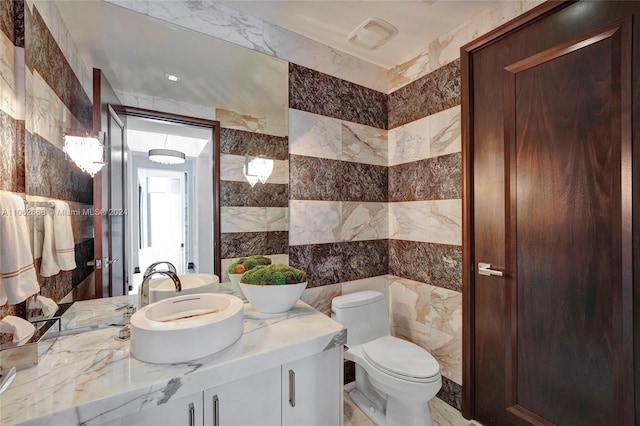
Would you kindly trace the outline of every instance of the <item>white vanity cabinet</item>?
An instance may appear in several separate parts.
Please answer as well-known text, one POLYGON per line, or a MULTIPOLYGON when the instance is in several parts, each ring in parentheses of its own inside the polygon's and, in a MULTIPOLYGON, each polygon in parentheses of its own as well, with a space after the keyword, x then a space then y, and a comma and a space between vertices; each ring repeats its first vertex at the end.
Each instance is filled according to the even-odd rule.
POLYGON ((282 365, 282 426, 313 426, 342 425, 342 420, 343 395, 342 390, 342 374, 343 356, 341 348, 335 348, 309 357, 282 365))
POLYGON ((222 385, 204 391, 204 426, 211 426, 279 426, 281 422, 280 404, 281 396, 281 384, 280 379, 281 367, 275 367, 268 370, 222 385))
POLYGON ((342 356, 342 347, 336 347, 331 349, 224 384, 111 421, 107 425, 174 426, 338 426, 342 424, 342 356))

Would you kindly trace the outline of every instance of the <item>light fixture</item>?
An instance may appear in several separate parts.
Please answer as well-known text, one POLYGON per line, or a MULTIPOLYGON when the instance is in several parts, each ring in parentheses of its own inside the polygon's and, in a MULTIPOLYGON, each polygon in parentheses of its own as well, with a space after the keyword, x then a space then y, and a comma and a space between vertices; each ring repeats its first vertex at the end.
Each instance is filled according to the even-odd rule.
POLYGON ((172 74, 166 73, 165 74, 165 78, 170 81, 174 82, 178 82, 180 81, 180 77, 172 74))
POLYGON ((148 151, 148 157, 151 161, 163 164, 181 164, 185 162, 185 154, 179 151, 168 149, 152 149, 148 151))
POLYGON ((165 135, 164 148, 152 149, 148 150, 148 157, 151 161, 162 164, 170 165, 183 164, 185 161, 185 155, 183 152, 167 148, 167 142, 169 134, 165 135))
POLYGON ((245 163, 243 167, 243 174, 253 188, 258 181, 264 184, 273 171, 274 161, 273 159, 268 159, 261 156, 256 157, 249 162, 248 154, 245 154, 245 163))
POLYGON ((102 169, 106 163, 104 161, 104 146, 100 139, 104 134, 100 133, 96 136, 91 136, 88 132, 83 136, 64 134, 64 141, 63 150, 74 162, 79 168, 93 177, 102 169))

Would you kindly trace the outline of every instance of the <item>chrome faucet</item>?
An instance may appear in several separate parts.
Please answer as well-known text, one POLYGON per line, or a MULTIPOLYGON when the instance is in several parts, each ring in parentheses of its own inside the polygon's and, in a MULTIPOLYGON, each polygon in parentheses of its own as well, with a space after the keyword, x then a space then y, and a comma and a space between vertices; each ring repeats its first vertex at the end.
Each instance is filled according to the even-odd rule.
POLYGON ((151 264, 146 270, 143 276, 146 279, 148 275, 149 275, 155 271, 156 271, 156 267, 163 264, 167 266, 168 270, 169 271, 177 275, 177 271, 174 265, 168 261, 159 261, 151 264))
POLYGON ((150 273, 148 269, 145 273, 143 281, 140 285, 139 290, 139 299, 138 308, 142 308, 142 307, 147 305, 149 299, 148 288, 149 282, 152 276, 158 274, 164 275, 172 279, 176 289, 176 293, 181 292, 182 288, 180 280, 176 273, 170 270, 165 271, 163 270, 157 271, 153 269, 150 273))

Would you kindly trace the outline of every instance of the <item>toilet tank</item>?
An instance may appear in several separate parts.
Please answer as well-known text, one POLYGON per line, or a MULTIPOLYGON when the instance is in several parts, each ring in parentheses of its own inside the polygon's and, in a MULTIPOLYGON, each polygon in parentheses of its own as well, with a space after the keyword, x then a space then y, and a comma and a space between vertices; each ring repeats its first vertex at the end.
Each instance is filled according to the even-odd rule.
POLYGON ((332 318, 347 327, 347 346, 353 346, 358 345, 389 334, 389 321, 387 304, 383 294, 376 291, 363 291, 336 297, 332 300, 332 318))

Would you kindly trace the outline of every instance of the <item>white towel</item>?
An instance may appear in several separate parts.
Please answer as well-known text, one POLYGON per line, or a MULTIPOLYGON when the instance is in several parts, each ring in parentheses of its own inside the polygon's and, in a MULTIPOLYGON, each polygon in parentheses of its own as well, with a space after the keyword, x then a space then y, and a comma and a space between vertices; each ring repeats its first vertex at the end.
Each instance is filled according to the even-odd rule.
POLYGON ((22 197, 5 191, 0 191, 0 305, 7 303, 14 305, 25 300, 30 296, 39 292, 40 288, 36 277, 30 245, 30 237, 24 213, 25 207, 22 197))
POLYGON ((30 322, 15 316, 7 316, 0 321, 0 333, 4 333, 13 334, 13 342, 16 343, 23 344, 32 337, 35 331, 35 326, 30 322))
POLYGON ((76 268, 75 255, 75 248, 72 228, 71 223, 70 208, 68 203, 63 201, 53 201, 55 206, 53 211, 48 212, 44 217, 44 238, 42 250, 42 264, 40 274, 44 277, 48 277, 58 274, 60 270, 67 271, 72 270, 76 268))
POLYGON ((75 248, 74 239, 71 222, 71 216, 70 207, 68 203, 64 201, 52 201, 55 204, 53 221, 54 229, 54 235, 57 263, 61 270, 65 271, 69 271, 76 268, 75 255, 75 248))
POLYGON ((44 316, 48 317, 53 315, 58 309, 58 305, 51 299, 41 295, 37 295, 33 298, 29 299, 28 309, 37 309, 37 308, 41 309, 44 316))
POLYGON ((42 247, 42 261, 40 271, 40 275, 43 277, 50 277, 60 273, 60 268, 57 262, 55 247, 54 226, 53 216, 49 210, 43 217, 44 227, 44 235, 42 247))

